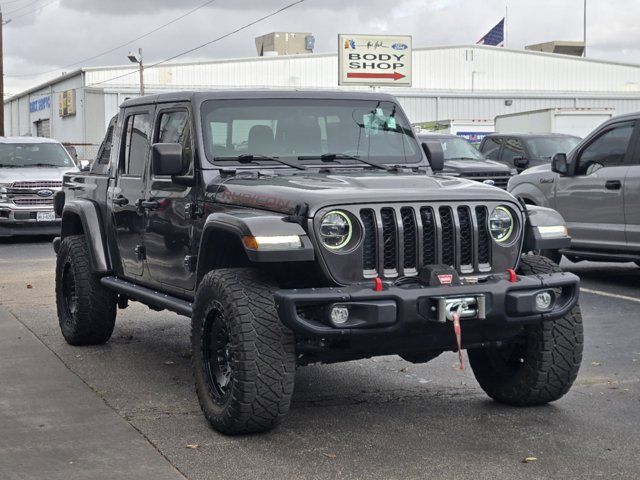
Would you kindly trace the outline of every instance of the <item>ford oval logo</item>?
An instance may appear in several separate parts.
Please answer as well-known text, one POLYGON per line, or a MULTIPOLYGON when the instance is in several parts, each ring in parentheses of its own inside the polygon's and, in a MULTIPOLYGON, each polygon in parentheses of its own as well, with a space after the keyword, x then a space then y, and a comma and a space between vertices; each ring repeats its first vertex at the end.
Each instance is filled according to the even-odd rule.
POLYGON ((396 50, 405 50, 409 47, 406 44, 402 43, 396 43, 392 45, 392 48, 396 50))
POLYGON ((487 179, 482 182, 482 183, 487 185, 494 186, 495 186, 495 181, 491 179, 487 179))
POLYGON ((51 197, 54 193, 52 190, 44 189, 37 191, 36 194, 41 197, 51 197))

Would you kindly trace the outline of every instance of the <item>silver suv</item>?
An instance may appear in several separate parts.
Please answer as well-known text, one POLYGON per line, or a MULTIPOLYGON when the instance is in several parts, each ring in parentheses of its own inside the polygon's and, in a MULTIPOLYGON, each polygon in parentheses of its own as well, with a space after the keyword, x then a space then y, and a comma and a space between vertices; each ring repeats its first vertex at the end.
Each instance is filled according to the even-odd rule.
POLYGON ((547 253, 558 262, 562 253, 571 260, 634 261, 640 265, 640 112, 612 118, 596 129, 567 154, 556 154, 551 164, 531 168, 509 181, 508 189, 513 195, 522 199, 527 203, 557 209, 565 219, 572 241, 571 248, 547 253))
POLYGON ((0 142, 0 237, 27 234, 55 235, 60 231, 60 218, 55 215, 53 208, 54 194, 61 189, 64 172, 79 171, 74 161, 60 142, 48 138, 26 137, 1 137, 0 142))

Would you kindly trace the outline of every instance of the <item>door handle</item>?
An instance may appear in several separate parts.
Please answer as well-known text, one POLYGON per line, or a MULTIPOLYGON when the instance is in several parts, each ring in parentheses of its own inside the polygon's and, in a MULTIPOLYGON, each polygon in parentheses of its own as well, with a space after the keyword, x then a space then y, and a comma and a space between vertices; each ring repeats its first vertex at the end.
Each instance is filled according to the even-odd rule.
POLYGON ((159 208, 160 204, 158 201, 154 200, 143 200, 141 199, 137 201, 137 206, 139 209, 154 210, 158 208, 159 208))
POLYGON ((609 190, 618 190, 620 189, 622 185, 620 180, 607 180, 605 184, 605 188, 609 190))
POLYGON ((124 206, 128 204, 129 202, 128 198, 125 197, 121 195, 117 196, 119 197, 116 197, 112 200, 113 204, 120 206, 124 206))

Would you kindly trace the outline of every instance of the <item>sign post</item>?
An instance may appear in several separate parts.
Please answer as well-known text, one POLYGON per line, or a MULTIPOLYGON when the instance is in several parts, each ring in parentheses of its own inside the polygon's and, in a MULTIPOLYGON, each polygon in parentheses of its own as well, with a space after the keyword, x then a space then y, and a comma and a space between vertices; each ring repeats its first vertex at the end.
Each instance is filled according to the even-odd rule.
POLYGON ((411 86, 412 52, 411 36, 371 35, 358 35, 340 34, 338 38, 339 42, 339 85, 378 86, 400 86, 407 87, 411 86))

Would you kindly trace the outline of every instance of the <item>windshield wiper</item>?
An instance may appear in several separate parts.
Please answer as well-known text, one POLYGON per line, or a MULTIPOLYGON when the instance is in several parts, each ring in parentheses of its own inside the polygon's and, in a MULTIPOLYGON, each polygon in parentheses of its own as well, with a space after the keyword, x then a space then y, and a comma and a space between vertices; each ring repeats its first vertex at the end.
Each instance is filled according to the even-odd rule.
POLYGON ((269 160, 273 161, 301 170, 306 170, 306 166, 284 160, 277 157, 267 156, 263 155, 245 154, 235 156, 226 156, 214 157, 214 161, 217 160, 236 160, 242 164, 246 164, 253 163, 255 159, 265 160, 269 160))
POLYGON ((323 162, 333 162, 339 159, 348 159, 355 160, 373 167, 387 171, 391 170, 385 165, 370 161, 371 160, 366 160, 358 156, 356 156, 345 154, 330 153, 326 153, 321 155, 307 156, 299 156, 298 159, 301 160, 306 160, 319 159, 323 162))
POLYGON ((19 165, 9 164, 0 164, 0 168, 16 168, 20 167, 19 165))
POLYGON ((24 166, 30 167, 32 166, 43 167, 65 167, 62 165, 47 163, 36 163, 34 164, 29 164, 24 166))

